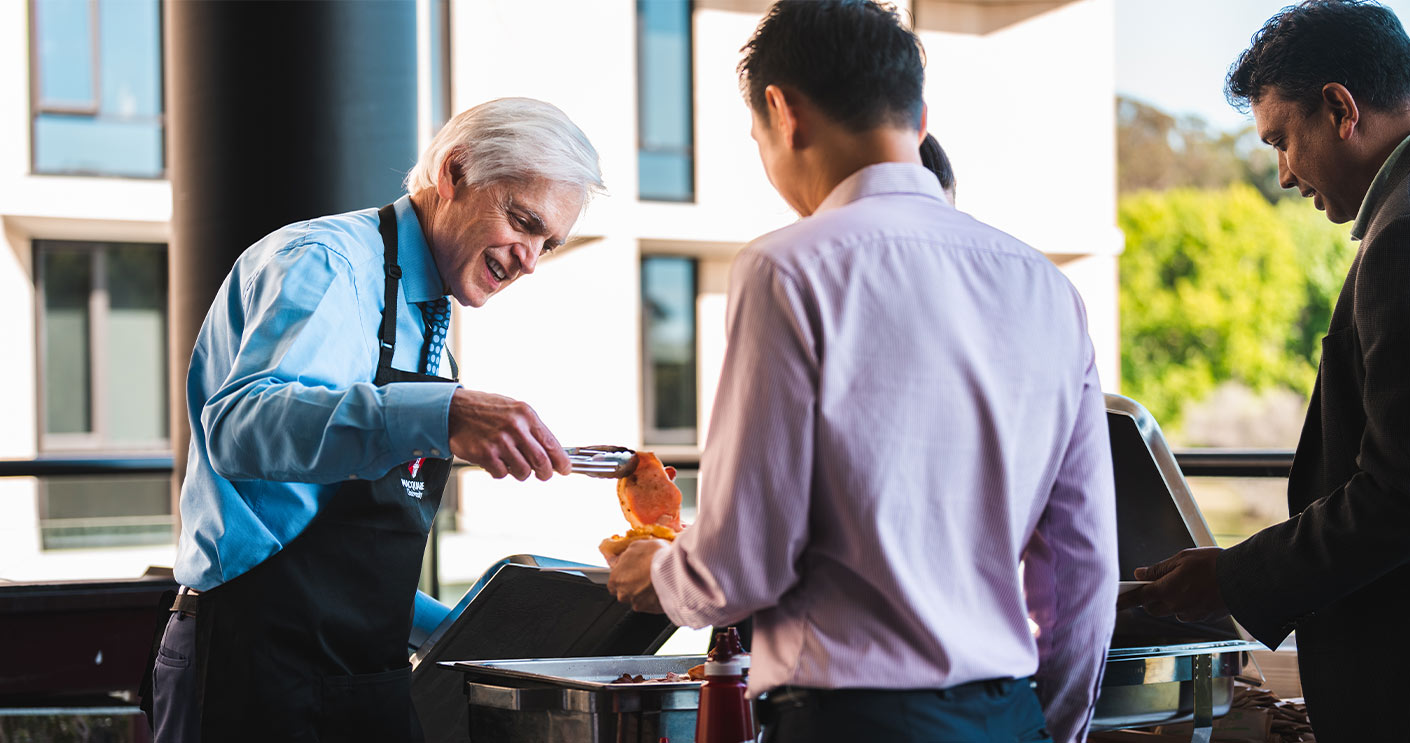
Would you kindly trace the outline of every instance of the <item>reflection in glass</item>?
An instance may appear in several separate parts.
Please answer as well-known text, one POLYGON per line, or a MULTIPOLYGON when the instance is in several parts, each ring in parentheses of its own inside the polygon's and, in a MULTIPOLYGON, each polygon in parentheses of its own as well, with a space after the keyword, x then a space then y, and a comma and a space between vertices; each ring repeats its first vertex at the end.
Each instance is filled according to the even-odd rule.
POLYGON ((693 157, 692 6, 690 0, 637 0, 638 46, 639 189, 641 198, 648 200, 691 201, 694 197, 693 157))
POLYGON ((687 258, 668 256, 653 256, 642 259, 643 324, 645 349, 646 406, 648 443, 694 444, 696 440, 697 410, 697 363, 695 306, 697 289, 695 260, 687 258))
POLYGON ((154 178, 164 173, 161 24, 159 0, 35 0, 36 76, 39 88, 33 118, 33 170, 38 173, 96 175, 154 178))
POLYGON ((162 476, 120 476, 116 477, 47 477, 40 481, 40 529, 42 546, 44 550, 170 544, 174 539, 169 478, 162 476))
POLYGON ((158 116, 162 113, 161 74, 160 6, 157 0, 109 0, 99 3, 99 48, 102 114, 106 117, 121 119, 158 116))
POLYGON ((133 177, 159 177, 163 171, 163 142, 161 124, 154 122, 130 122, 112 121, 91 117, 41 113, 35 120, 34 169, 42 173, 97 174, 133 177))
POLYGON ((100 339, 108 360, 106 378, 107 393, 104 397, 107 415, 106 439, 110 443, 156 444, 167 438, 166 325, 167 286, 165 251, 154 245, 116 244, 109 247, 107 272, 109 305, 105 337, 100 339))
POLYGON ((35 49, 38 65, 38 98, 43 106, 79 109, 92 109, 95 104, 91 6, 89 0, 34 0, 35 49))
POLYGON ((41 444, 45 450, 108 448, 129 451, 165 448, 168 437, 167 320, 167 275, 165 246, 159 244, 35 240, 43 297, 40 324, 44 345, 40 382, 45 403, 43 432, 52 435, 41 444))
POLYGON ((90 311, 89 300, 93 282, 91 255, 86 251, 54 251, 42 252, 41 272, 43 284, 44 305, 43 310, 45 433, 87 433, 92 430, 90 383, 90 311))

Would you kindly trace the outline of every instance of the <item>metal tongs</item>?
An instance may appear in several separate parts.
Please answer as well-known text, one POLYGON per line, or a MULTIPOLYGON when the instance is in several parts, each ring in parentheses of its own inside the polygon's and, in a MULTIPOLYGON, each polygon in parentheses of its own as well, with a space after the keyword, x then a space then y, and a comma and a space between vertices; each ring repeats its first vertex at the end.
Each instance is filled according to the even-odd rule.
POLYGON ((595 446, 569 447, 564 449, 570 460, 572 472, 593 477, 615 479, 629 476, 637 466, 636 452, 625 447, 606 445, 593 445, 595 446))

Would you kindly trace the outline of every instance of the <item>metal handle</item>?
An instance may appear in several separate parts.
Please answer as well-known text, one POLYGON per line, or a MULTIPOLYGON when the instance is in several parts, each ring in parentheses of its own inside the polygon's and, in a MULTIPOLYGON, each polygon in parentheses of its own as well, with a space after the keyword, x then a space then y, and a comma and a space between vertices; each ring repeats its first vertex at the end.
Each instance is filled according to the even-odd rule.
POLYGON ((570 460, 572 472, 589 476, 614 479, 629 476, 637 465, 636 452, 625 447, 606 445, 597 446, 569 447, 564 449, 570 460))
POLYGON ((563 689, 520 689, 490 685, 474 682, 467 682, 465 691, 469 705, 517 711, 530 710, 556 710, 563 708, 563 689))

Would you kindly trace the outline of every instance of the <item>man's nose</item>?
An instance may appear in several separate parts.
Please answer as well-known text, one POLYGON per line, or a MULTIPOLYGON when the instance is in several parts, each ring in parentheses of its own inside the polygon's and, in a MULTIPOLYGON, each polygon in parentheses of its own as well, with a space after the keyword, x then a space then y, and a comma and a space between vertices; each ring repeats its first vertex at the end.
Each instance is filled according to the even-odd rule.
POLYGON ((1292 173, 1286 162, 1286 156, 1284 152, 1278 150, 1278 181, 1280 186, 1285 189, 1299 188, 1296 177, 1292 173))
POLYGON ((535 270, 537 263, 542 251, 542 240, 538 240, 527 243, 522 243, 515 247, 516 256, 519 262, 522 274, 532 274, 535 270))

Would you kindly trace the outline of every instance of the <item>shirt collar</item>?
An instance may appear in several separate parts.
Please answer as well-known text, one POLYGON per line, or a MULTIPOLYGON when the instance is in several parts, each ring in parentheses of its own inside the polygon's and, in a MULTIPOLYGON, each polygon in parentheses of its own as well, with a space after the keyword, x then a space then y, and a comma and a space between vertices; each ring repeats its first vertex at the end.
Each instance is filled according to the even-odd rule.
POLYGON ((1410 144, 1410 135, 1397 146, 1397 147, 1382 165, 1369 188, 1361 206, 1351 232, 1351 237, 1356 240, 1361 240, 1369 226, 1373 214, 1385 196, 1385 191, 1392 172, 1395 168, 1397 162, 1410 144))
POLYGON ((398 262, 402 269, 402 289, 407 303, 425 302, 445 296, 447 292, 426 241, 417 215, 412 207, 409 195, 404 195, 394 202, 397 224, 398 248, 398 262))
POLYGON ((847 177, 835 187, 814 212, 818 213, 843 206, 854 201, 870 196, 885 194, 917 194, 933 198, 949 207, 936 175, 921 165, 901 162, 883 162, 864 167, 847 177))

